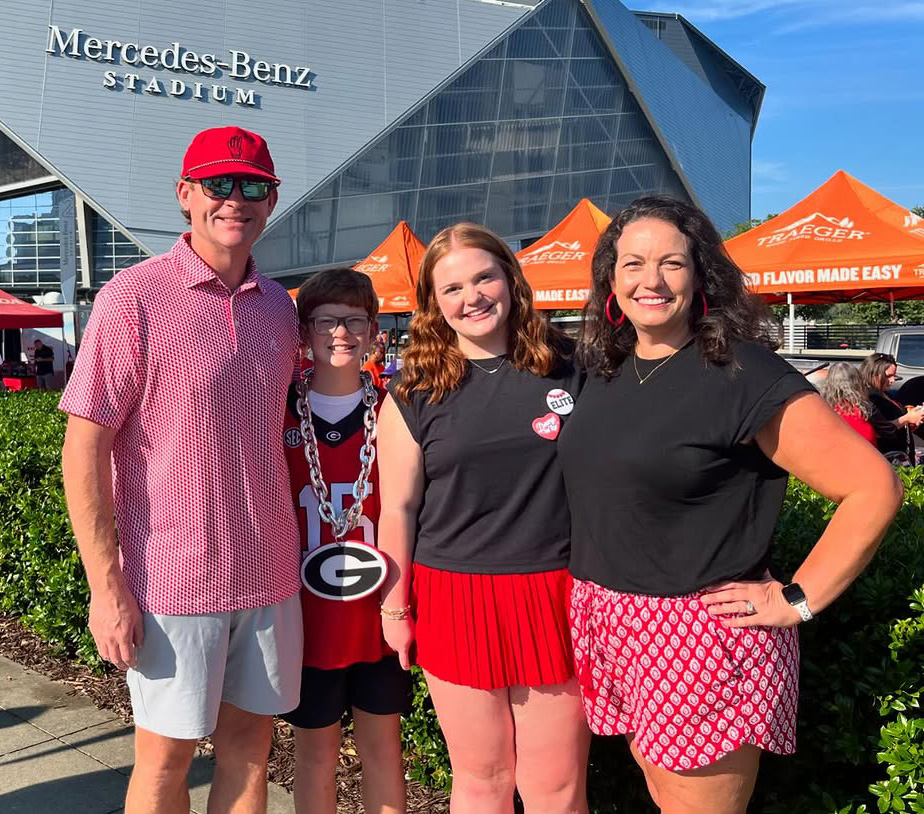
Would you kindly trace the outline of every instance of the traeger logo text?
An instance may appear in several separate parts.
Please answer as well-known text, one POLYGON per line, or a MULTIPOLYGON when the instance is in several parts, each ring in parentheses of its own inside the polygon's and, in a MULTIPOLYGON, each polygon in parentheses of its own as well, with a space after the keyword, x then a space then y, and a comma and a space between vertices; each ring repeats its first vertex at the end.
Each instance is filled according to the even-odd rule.
POLYGON ((531 265, 537 263, 561 263, 581 260, 589 253, 583 250, 579 241, 570 242, 554 241, 553 242, 530 250, 524 254, 520 260, 521 266, 531 265))
MULTIPOLYGON (((314 90, 313 75, 309 67, 267 62, 253 59, 246 51, 228 49, 228 60, 220 60, 216 54, 191 51, 174 42, 162 50, 154 46, 108 39, 104 40, 89 36, 79 27, 64 33, 57 25, 50 25, 46 53, 53 55, 120 65, 141 66, 208 78, 220 78, 226 70, 229 78, 241 81, 255 81, 263 84, 314 90)), ((232 88, 222 84, 153 77, 147 80, 137 73, 107 70, 103 74, 103 87, 110 90, 122 90, 204 101, 210 99, 222 103, 259 107, 259 95, 252 89, 232 88)))
POLYGON ((360 264, 354 268, 359 271, 368 275, 383 273, 387 271, 389 267, 387 255, 379 256, 370 256, 370 262, 360 264))
POLYGON ((904 227, 910 231, 913 234, 920 236, 924 236, 924 219, 913 212, 909 211, 904 218, 904 227))
POLYGON ((848 218, 839 219, 816 212, 810 215, 786 226, 774 230, 770 235, 758 238, 758 246, 773 246, 796 240, 814 240, 819 242, 840 243, 846 240, 861 240, 868 236, 869 232, 853 229, 854 223, 848 218))

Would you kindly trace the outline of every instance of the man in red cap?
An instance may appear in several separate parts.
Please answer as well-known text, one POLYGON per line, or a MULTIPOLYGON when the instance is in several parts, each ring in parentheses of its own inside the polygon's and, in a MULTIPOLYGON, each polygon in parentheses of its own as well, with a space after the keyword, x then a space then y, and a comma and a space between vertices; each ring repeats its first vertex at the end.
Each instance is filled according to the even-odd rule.
POLYGON ((198 739, 211 733, 217 761, 209 802, 209 812, 266 812, 266 760, 272 735, 272 717, 298 705, 302 647, 298 536, 282 445, 285 404, 296 356, 297 324, 293 303, 283 287, 259 274, 250 253, 276 203, 278 179, 266 143, 260 136, 234 126, 199 132, 188 148, 176 194, 190 229, 169 252, 120 272, 100 290, 60 408, 70 414, 63 455, 64 479, 71 519, 91 591, 89 625, 101 656, 127 672, 136 726, 135 763, 125 807, 127 813, 189 811, 187 775, 198 739))

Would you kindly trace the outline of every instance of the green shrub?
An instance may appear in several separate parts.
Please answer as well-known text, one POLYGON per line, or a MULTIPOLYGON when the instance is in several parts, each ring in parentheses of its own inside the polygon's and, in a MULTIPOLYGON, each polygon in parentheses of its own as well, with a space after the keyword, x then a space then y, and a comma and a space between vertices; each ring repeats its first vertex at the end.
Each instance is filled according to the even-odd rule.
MULTIPOLYGON (((906 494, 904 504, 872 563, 843 596, 810 623, 800 627, 802 655, 797 756, 790 758, 764 755, 753 810, 774 814, 806 812, 924 811, 913 799, 921 792, 924 767, 924 719, 918 705, 924 674, 923 623, 920 606, 924 572, 924 473, 920 468, 901 472, 906 494), (889 780, 882 782, 883 768, 883 763, 889 780)), ((783 576, 790 576, 817 539, 835 507, 800 482, 792 480, 778 525, 774 556, 783 576)))
POLYGON ((24 624, 64 651, 94 665, 100 663, 86 624, 89 592, 69 524, 63 490, 60 461, 66 418, 56 407, 59 394, 36 391, 0 394, 0 612, 19 616, 24 624))
POLYGON ((877 757, 880 763, 886 765, 887 778, 873 785, 870 790, 878 799, 877 805, 879 812, 896 811, 924 812, 924 713, 920 707, 924 692, 924 590, 920 589, 915 592, 911 605, 914 617, 896 621, 890 626, 890 684, 894 691, 880 697, 880 713, 890 721, 882 728, 879 740, 880 751, 877 757))
MULTIPOLYGON (((845 594, 814 621, 801 627, 802 659, 798 754, 787 759, 765 754, 751 810, 763 814, 863 814, 875 812, 924 812, 924 713, 920 710, 924 686, 924 471, 918 469, 902 472, 906 493, 904 505, 873 563, 845 594)), ((99 664, 86 624, 88 591, 67 519, 59 465, 65 418, 56 409, 56 394, 30 392, 0 395, 0 612, 19 616, 25 624, 70 655, 95 665, 99 664)), ((595 738, 591 753, 589 784, 592 812, 652 812, 641 775, 632 762, 623 738, 595 738)), ((819 536, 835 507, 799 482, 792 481, 778 525, 774 554, 781 576, 790 576, 819 536)), ((450 767, 441 733, 420 672, 416 670, 414 708, 403 724, 403 743, 413 760, 412 777, 444 790, 451 785, 450 767)))
POLYGON ((411 778, 429 786, 445 791, 451 789, 451 770, 447 751, 421 669, 412 667, 414 681, 412 711, 402 721, 402 742, 406 753, 413 755, 414 759, 410 773, 411 778))

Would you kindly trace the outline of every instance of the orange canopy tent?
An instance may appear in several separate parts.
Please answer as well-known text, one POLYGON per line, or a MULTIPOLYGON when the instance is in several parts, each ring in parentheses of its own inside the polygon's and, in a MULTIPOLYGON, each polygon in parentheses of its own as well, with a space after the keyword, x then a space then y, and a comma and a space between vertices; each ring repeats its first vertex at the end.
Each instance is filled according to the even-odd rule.
POLYGON ((63 316, 60 312, 35 306, 0 290, 0 329, 63 327, 63 316))
MULTIPOLYGON (((382 243, 354 268, 370 277, 379 300, 380 313, 403 313, 415 310, 417 306, 415 292, 418 269, 426 247, 412 231, 406 221, 401 221, 382 243)), ((298 289, 290 289, 289 294, 295 297, 298 289)))
POLYGON ((804 304, 852 301, 891 300, 924 298, 924 220, 886 198, 843 171, 838 171, 826 183, 784 213, 724 243, 728 253, 749 278, 752 289, 772 303, 786 302, 804 304))
POLYGON ((400 313, 413 311, 417 308, 416 295, 416 283, 419 266, 426 247, 412 231, 406 221, 400 221, 387 238, 360 263, 354 268, 370 277, 379 299, 380 313, 400 313))
POLYGON ((539 309, 576 309, 584 306, 591 284, 591 260, 599 237, 610 224, 611 218, 584 197, 562 221, 536 242, 516 254, 533 291, 535 306, 539 309))

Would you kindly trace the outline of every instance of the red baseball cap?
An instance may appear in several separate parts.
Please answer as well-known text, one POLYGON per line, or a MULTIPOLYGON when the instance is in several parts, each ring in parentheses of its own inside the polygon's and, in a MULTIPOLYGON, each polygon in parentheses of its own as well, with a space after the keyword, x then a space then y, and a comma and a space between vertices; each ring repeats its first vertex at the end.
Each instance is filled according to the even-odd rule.
POLYGON ((275 174, 274 164, 265 140, 257 134, 235 126, 228 126, 201 131, 194 137, 184 156, 182 174, 183 178, 199 179, 225 175, 244 175, 270 179, 279 182, 275 174))

